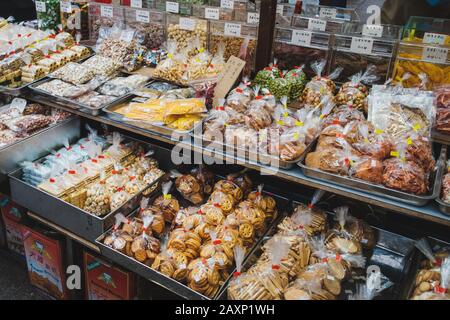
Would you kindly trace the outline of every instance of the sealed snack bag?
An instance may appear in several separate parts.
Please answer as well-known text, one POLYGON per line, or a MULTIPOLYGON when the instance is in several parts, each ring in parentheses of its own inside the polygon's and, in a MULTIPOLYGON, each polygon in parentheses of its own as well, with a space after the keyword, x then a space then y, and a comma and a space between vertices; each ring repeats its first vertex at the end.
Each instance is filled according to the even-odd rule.
POLYGON ((250 86, 249 78, 244 77, 242 81, 237 88, 233 89, 227 96, 226 105, 232 109, 239 112, 244 112, 247 108, 248 103, 253 100, 255 96, 254 92, 250 86))
POLYGON ((278 60, 274 59, 274 62, 269 65, 269 66, 258 72, 253 80, 254 84, 259 85, 263 88, 268 88, 269 86, 270 81, 281 77, 282 74, 280 69, 277 66, 277 61, 278 60))
POLYGON ((89 212, 98 216, 104 215, 110 212, 111 208, 110 207, 110 198, 111 196, 106 186, 106 174, 103 170, 100 174, 100 178, 98 182, 95 183, 88 187, 87 192, 87 198, 85 202, 84 209, 89 212))
POLYGON ((151 230, 151 226, 153 218, 149 216, 143 216, 143 225, 142 232, 139 236, 135 237, 131 245, 131 250, 136 260, 142 263, 151 264, 154 260, 156 256, 160 251, 160 244, 159 240, 153 237, 148 235, 148 230, 151 230))
POLYGON ((303 71, 304 65, 296 67, 295 68, 287 72, 284 77, 288 82, 288 84, 290 88, 290 96, 289 94, 290 101, 294 101, 298 100, 302 93, 306 83, 306 76, 304 72, 303 71))
POLYGON ((316 75, 311 81, 306 84, 305 88, 301 97, 300 98, 300 102, 304 105, 309 105, 322 107, 321 103, 323 98, 327 95, 332 101, 336 88, 336 84, 332 81, 337 78, 342 70, 340 67, 335 70, 328 76, 323 76, 322 73, 326 64, 326 60, 317 61, 312 63, 311 67, 314 71, 316 75))
POLYGON ((225 67, 226 63, 225 56, 224 57, 225 51, 225 43, 221 42, 217 47, 217 50, 208 66, 206 71, 206 75, 211 78, 212 78, 216 77, 222 73, 225 67))
POLYGON ((179 201, 171 195, 170 192, 173 183, 170 181, 162 184, 162 191, 163 195, 159 197, 154 201, 153 205, 160 208, 162 210, 165 221, 171 223, 175 217, 175 216, 180 209, 179 201))
POLYGON ((183 76, 186 70, 185 63, 188 60, 186 51, 180 52, 177 51, 177 42, 169 40, 166 45, 167 49, 167 57, 158 64, 153 74, 153 77, 169 81, 169 82, 178 83, 182 82, 183 76))

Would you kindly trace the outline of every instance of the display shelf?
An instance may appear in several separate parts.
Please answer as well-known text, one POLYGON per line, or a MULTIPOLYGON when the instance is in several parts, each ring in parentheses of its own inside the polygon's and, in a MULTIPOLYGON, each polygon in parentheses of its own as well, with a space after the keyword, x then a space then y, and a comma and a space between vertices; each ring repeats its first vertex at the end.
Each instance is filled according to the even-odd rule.
MULTIPOLYGON (((374 195, 367 192, 352 189, 326 181, 323 181, 307 177, 302 173, 300 167, 294 167, 293 169, 285 170, 264 165, 247 159, 239 158, 234 155, 226 154, 217 152, 213 153, 208 149, 195 144, 191 141, 184 141, 179 144, 185 148, 192 148, 193 151, 200 153, 207 157, 221 160, 225 163, 231 163, 240 165, 244 167, 259 171, 264 174, 274 175, 281 179, 293 182, 297 184, 319 189, 369 204, 412 217, 433 222, 450 227, 450 217, 441 213, 437 205, 431 201, 426 205, 421 207, 407 204, 380 196, 374 195)), ((66 107, 56 104, 49 99, 34 95, 25 97, 33 101, 48 104, 53 107, 60 108, 98 122, 132 132, 138 135, 174 145, 179 142, 170 137, 164 136, 110 119, 104 115, 94 116, 66 107)))

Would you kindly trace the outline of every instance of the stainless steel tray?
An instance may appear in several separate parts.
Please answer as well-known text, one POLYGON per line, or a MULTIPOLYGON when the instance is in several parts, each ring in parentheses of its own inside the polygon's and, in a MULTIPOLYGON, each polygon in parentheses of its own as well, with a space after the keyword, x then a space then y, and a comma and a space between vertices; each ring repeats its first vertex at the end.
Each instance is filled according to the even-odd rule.
POLYGON ((22 140, 6 146, 0 149, 0 181, 6 180, 6 175, 17 169, 20 163, 26 161, 33 161, 42 157, 61 143, 61 141, 67 138, 70 142, 80 136, 80 119, 77 117, 71 117, 66 120, 43 129, 33 134, 22 140))
POLYGON ((170 137, 174 137, 174 140, 178 140, 182 137, 188 137, 193 130, 193 129, 185 131, 178 130, 172 129, 164 125, 153 124, 143 121, 127 119, 122 115, 114 111, 121 105, 130 102, 134 98, 138 96, 131 94, 114 101, 110 104, 102 109, 110 119, 120 122, 126 123, 135 127, 141 130, 148 131, 151 133, 156 133, 170 137))
POLYGON ((339 175, 308 167, 304 163, 307 154, 314 149, 317 143, 317 140, 308 146, 300 162, 298 163, 304 175, 313 178, 346 186, 353 189, 362 190, 377 195, 394 200, 418 206, 423 206, 427 204, 429 200, 432 200, 438 197, 438 189, 439 181, 438 177, 441 175, 442 169, 442 164, 445 154, 443 148, 438 155, 437 153, 437 170, 431 173, 430 180, 431 191, 425 195, 416 195, 408 193, 385 187, 382 185, 375 184, 362 180, 339 175))
MULTIPOLYGON (((173 279, 130 257, 103 244, 102 241, 106 235, 110 233, 110 229, 109 231, 102 235, 96 240, 96 243, 99 247, 102 254, 112 261, 130 270, 172 292, 185 299, 194 300, 217 300, 222 298, 221 294, 226 288, 233 275, 236 270, 234 266, 229 278, 225 282, 212 299, 201 294, 193 290, 187 286, 173 279)), ((285 208, 288 207, 289 200, 280 196, 268 193, 276 199, 279 214, 277 218, 270 224, 265 233, 260 239, 258 239, 253 248, 249 252, 247 256, 251 254, 264 238, 268 231, 278 224, 281 218, 285 216, 286 212, 285 208)), ((267 193, 264 190, 263 193, 267 193)))
MULTIPOLYGON (((160 180, 160 178, 129 200, 119 208, 102 217, 95 216, 84 210, 62 200, 38 188, 27 183, 22 180, 22 169, 19 169, 9 175, 12 199, 16 202, 32 211, 36 214, 62 227, 87 240, 92 242, 107 230, 114 224, 114 217, 118 212, 127 215, 137 208, 143 195, 142 194, 160 180)), ((132 138, 126 137, 126 141, 137 141, 142 144, 148 146, 155 151, 153 157, 159 162, 161 170, 166 170, 167 157, 170 156, 170 151, 157 146, 149 146, 149 144, 132 138)))
POLYGON ((441 195, 443 179, 444 176, 447 171, 446 168, 446 162, 448 159, 448 155, 449 147, 444 145, 442 148, 445 155, 445 156, 444 160, 442 164, 442 168, 440 174, 437 178, 438 182, 437 192, 438 196, 436 197, 435 201, 438 205, 440 212, 441 212, 446 215, 450 215, 450 204, 446 203, 441 199, 441 195))
MULTIPOLYGON (((44 76, 43 78, 37 79, 32 82, 24 84, 18 87, 13 88, 6 86, 4 86, 0 85, 0 92, 1 92, 14 96, 18 96, 25 92, 30 86, 46 78, 48 76, 44 76)), ((91 52, 88 56, 83 58, 76 61, 74 62, 81 62, 88 59, 94 55, 94 52, 91 46, 86 46, 91 52)))
POLYGON ((232 156, 243 157, 245 160, 252 161, 265 165, 275 166, 282 169, 290 169, 297 163, 301 160, 304 154, 300 155, 298 159, 290 161, 286 161, 282 160, 277 156, 266 154, 256 152, 247 148, 247 149, 240 148, 236 146, 231 146, 224 143, 214 141, 210 141, 203 138, 203 133, 200 126, 204 125, 209 118, 205 118, 201 123, 197 124, 191 132, 191 135, 194 139, 194 144, 200 143, 200 146, 213 152, 218 149, 225 154, 227 154, 232 156), (212 143, 215 148, 208 148, 212 143))

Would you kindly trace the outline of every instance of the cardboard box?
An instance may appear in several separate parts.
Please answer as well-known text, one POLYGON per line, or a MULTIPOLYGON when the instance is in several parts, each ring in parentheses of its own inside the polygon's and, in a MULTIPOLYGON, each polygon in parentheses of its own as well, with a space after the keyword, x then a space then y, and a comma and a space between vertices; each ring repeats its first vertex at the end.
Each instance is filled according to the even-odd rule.
POLYGON ((62 245, 60 241, 48 237, 35 230, 25 226, 21 227, 24 244, 24 248, 26 256, 28 270, 30 281, 33 285, 41 289, 57 299, 68 299, 68 292, 66 287, 65 274, 63 266, 62 253, 61 249, 62 245))
POLYGON ((109 265, 100 259, 87 252, 84 252, 84 259, 85 285, 86 299, 91 300, 131 300, 136 296, 135 277, 133 273, 125 271, 119 268, 109 265))
POLYGON ((6 247, 10 250, 19 254, 20 255, 25 256, 22 234, 22 225, 18 222, 9 218, 5 213, 2 213, 3 223, 5 228, 6 242, 6 247))
POLYGON ((11 220, 18 222, 24 217, 26 213, 26 209, 12 201, 9 197, 3 195, 1 196, 0 197, 0 209, 3 216, 5 216, 11 220))

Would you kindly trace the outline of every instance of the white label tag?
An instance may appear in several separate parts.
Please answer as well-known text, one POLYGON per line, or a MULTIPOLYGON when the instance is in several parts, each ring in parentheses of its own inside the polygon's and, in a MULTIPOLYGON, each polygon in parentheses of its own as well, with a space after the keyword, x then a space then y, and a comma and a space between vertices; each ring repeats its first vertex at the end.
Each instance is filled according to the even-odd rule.
POLYGON ((135 32, 134 30, 123 30, 121 33, 120 40, 127 42, 131 42, 133 39, 135 32))
POLYGON ((137 22, 148 23, 150 22, 150 12, 148 11, 140 10, 136 10, 136 20, 137 22))
POLYGON ((179 4, 176 2, 166 2, 166 12, 175 13, 179 13, 179 4))
POLYGON ((130 6, 134 8, 142 8, 142 0, 131 0, 130 2, 130 6))
POLYGON ((35 3, 36 7, 36 11, 39 12, 46 12, 46 6, 45 2, 41 1, 36 1, 35 3))
POLYGON ((319 16, 322 18, 327 18, 332 19, 336 18, 337 14, 337 9, 335 8, 320 8, 319 16))
POLYGON ((101 15, 102 17, 113 18, 113 7, 109 6, 101 6, 101 15))
POLYGON ((241 34, 241 24, 231 23, 225 23, 224 28, 224 34, 227 36, 240 36, 241 34))
POLYGON ((219 20, 220 16, 219 8, 205 8, 205 17, 206 19, 219 20))
POLYGON ((441 45, 445 44, 445 43, 447 36, 443 34, 431 33, 426 32, 424 35, 423 39, 423 43, 432 44, 437 44, 441 45))
POLYGON ((247 17, 247 23, 252 24, 258 24, 259 22, 259 13, 255 12, 248 12, 247 17))
POLYGON ((435 63, 439 63, 443 64, 446 63, 448 55, 448 50, 447 48, 429 47, 425 47, 423 51, 423 56, 422 54, 423 60, 424 60, 435 63))
POLYGON ((311 42, 312 34, 312 32, 304 30, 293 30, 291 39, 291 43, 298 46, 309 46, 311 42))
POLYGON ((382 25, 368 24, 363 25, 362 34, 363 36, 374 37, 382 37, 383 33, 383 27, 382 25))
POLYGON ((283 15, 284 10, 284 6, 282 4, 278 4, 276 8, 276 14, 281 15, 283 15))
POLYGON ((321 31, 325 31, 326 29, 327 22, 325 20, 317 19, 309 19, 308 24, 308 29, 310 30, 321 31))
POLYGON ((19 110, 20 113, 24 113, 23 112, 27 104, 27 101, 25 99, 19 98, 14 98, 11 103, 10 106, 11 108, 15 108, 19 110))
POLYGON ((221 0, 220 5, 221 8, 230 9, 234 9, 234 0, 221 0))
POLYGON ((371 54, 372 52, 373 46, 373 42, 374 40, 369 38, 365 38, 353 37, 351 43, 351 45, 350 50, 355 53, 366 54, 371 54))
POLYGON ((179 21, 179 25, 181 29, 187 30, 190 31, 194 31, 196 26, 196 21, 193 19, 188 18, 180 17, 179 21))
POLYGON ((72 11, 72 7, 70 2, 65 1, 61 1, 60 4, 60 11, 64 13, 71 13, 72 11))

